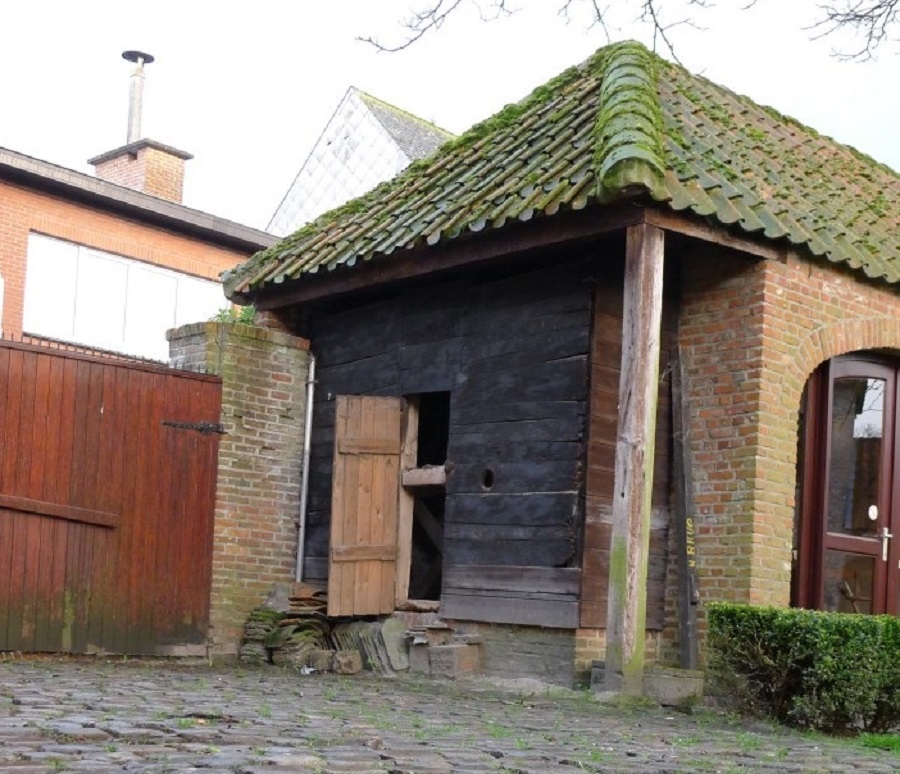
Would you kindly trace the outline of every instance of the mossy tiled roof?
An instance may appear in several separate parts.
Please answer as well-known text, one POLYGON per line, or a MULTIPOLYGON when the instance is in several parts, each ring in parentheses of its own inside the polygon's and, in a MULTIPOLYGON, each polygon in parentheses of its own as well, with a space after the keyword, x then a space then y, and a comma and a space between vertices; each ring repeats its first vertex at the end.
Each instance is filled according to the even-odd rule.
POLYGON ((795 244, 813 254, 889 283, 900 281, 900 177, 891 169, 796 122, 651 54, 640 44, 629 42, 607 46, 578 68, 572 68, 437 151, 371 193, 328 214, 245 262, 226 278, 227 294, 249 293, 317 273, 372 260, 389 260, 389 255, 425 244, 432 245, 474 232, 637 197, 700 216, 729 229, 795 244))

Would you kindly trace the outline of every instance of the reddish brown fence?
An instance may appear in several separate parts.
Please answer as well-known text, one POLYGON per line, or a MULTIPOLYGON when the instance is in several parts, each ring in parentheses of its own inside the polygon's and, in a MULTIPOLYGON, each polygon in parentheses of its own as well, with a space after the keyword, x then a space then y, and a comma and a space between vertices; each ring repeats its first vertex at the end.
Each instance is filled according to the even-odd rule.
POLYGON ((211 565, 211 549, 221 385, 217 378, 175 371, 161 366, 95 357, 0 340, 0 650, 67 652, 158 653, 168 646, 204 643, 207 634, 211 565))

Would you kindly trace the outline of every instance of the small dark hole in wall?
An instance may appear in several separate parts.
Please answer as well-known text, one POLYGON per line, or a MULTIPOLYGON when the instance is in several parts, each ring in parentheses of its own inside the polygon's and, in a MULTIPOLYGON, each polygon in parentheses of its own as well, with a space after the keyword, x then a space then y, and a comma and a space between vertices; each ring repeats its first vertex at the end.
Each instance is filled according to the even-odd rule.
POLYGON ((494 473, 492 469, 486 468, 482 474, 482 485, 485 489, 489 490, 493 487, 494 483, 494 473))

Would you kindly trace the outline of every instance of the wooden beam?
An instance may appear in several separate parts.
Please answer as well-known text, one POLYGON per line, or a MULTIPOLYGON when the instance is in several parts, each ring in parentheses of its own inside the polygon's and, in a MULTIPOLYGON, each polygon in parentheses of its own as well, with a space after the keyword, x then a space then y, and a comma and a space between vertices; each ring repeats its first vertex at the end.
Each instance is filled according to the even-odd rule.
POLYGON ((396 455, 400 454, 400 439, 386 438, 382 439, 362 438, 339 439, 338 446, 338 453, 346 455, 354 454, 369 455, 396 455))
POLYGON ((2 494, 0 498, 0 509, 14 510, 20 512, 40 515, 109 528, 114 528, 119 525, 120 515, 116 513, 107 512, 68 505, 2 494))
POLYGON ((761 258, 783 262, 791 248, 774 244, 772 240, 759 234, 756 238, 749 234, 745 237, 732 234, 719 225, 714 225, 692 218, 667 210, 647 208, 646 213, 647 224, 669 231, 761 258))
POLYGON ((630 203, 600 210, 590 209, 552 218, 537 218, 526 224, 512 224, 502 229, 486 229, 480 233, 464 234, 455 239, 444 239, 437 245, 397 250, 389 256, 376 256, 362 265, 339 266, 330 271, 323 267, 315 274, 308 274, 280 285, 271 285, 259 291, 236 295, 232 298, 254 303, 258 310, 269 310, 361 290, 368 290, 383 284, 425 276, 504 258, 519 260, 524 253, 587 241, 644 221, 645 207, 630 203))
POLYGON ((427 536, 430 541, 439 554, 443 555, 443 528, 426 504, 422 499, 415 500, 414 517, 414 521, 418 523, 427 536))
POLYGON ((442 486, 446 484, 446 469, 444 465, 422 468, 416 468, 404 469, 402 473, 402 486, 407 487, 436 486, 442 486))
POLYGON ((684 395, 687 371, 684 352, 679 346, 677 359, 672 368, 672 406, 674 453, 675 503, 675 522, 678 557, 678 607, 680 666, 686 669, 697 669, 699 664, 697 621, 697 605, 699 601, 699 593, 697 576, 696 519, 694 506, 693 470, 689 431, 690 421, 689 404, 684 395))
POLYGON ((627 229, 623 316, 623 335, 613 501, 607 621, 606 689, 641 695, 643 680, 646 610, 646 591, 654 460, 654 444, 657 408, 662 307, 664 235, 659 228, 641 224, 627 229))
POLYGON ((387 561, 394 561, 397 556, 397 547, 392 544, 374 544, 372 545, 348 545, 332 546, 331 551, 331 558, 333 562, 387 561))
MULTIPOLYGON (((398 549, 395 578, 395 603, 408 598, 409 586, 412 556, 412 537, 415 500, 412 492, 400 485, 398 496, 398 528, 397 545, 398 549)), ((401 471, 416 466, 417 459, 419 415, 418 396, 409 396, 405 402, 402 423, 402 434, 400 464, 401 471)))

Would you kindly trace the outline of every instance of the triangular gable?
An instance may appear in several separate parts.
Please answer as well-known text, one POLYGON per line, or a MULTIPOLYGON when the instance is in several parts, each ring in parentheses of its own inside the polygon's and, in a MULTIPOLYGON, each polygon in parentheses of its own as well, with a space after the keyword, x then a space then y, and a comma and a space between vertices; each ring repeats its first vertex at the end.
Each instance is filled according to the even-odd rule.
POLYGON ((427 155, 452 136, 427 122, 379 100, 351 86, 328 122, 269 223, 268 230, 282 237, 312 221, 324 213, 370 191, 378 184, 395 176, 412 162, 427 155))

